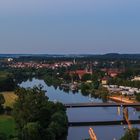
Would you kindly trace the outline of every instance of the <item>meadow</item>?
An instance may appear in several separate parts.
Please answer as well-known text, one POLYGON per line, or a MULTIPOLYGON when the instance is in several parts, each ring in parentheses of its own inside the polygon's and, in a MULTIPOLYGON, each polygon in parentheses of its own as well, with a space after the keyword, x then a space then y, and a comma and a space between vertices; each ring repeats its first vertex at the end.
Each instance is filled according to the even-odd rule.
POLYGON ((15 124, 14 119, 10 116, 4 115, 0 115, 0 132, 6 134, 7 136, 14 135, 16 133, 15 130, 15 124))

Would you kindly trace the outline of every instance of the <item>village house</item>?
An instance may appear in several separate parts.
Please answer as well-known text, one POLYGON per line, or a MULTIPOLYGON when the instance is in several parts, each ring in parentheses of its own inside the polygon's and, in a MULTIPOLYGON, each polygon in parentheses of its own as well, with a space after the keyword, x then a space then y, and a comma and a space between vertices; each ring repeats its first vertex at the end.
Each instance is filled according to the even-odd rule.
POLYGON ((140 81, 140 76, 136 76, 130 81, 140 81))
POLYGON ((83 70, 75 70, 77 71, 73 71, 69 72, 70 75, 75 74, 77 74, 79 77, 79 79, 82 79, 82 76, 86 74, 92 74, 92 72, 91 71, 83 70))
POLYGON ((101 80, 101 84, 103 85, 107 85, 108 83, 109 78, 107 77, 103 77, 101 80))

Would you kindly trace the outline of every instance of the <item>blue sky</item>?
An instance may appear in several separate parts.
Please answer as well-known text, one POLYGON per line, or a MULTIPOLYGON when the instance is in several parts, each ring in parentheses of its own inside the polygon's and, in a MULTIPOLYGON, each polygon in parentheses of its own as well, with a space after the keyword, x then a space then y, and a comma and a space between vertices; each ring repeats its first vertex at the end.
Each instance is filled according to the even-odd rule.
POLYGON ((115 52, 122 53, 140 53, 140 0, 22 0, 1 0, 0 3, 0 53, 31 53, 68 54, 77 54, 81 53, 92 54, 99 54, 115 52))

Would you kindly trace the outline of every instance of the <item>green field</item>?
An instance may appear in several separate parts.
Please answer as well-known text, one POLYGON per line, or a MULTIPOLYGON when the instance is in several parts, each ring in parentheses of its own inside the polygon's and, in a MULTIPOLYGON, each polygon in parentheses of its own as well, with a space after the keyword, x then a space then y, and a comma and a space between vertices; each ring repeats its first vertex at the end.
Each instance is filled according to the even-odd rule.
POLYGON ((0 71, 0 78, 6 78, 9 74, 9 73, 4 71, 0 71))
POLYGON ((15 133, 15 124, 14 119, 10 116, 4 115, 0 115, 0 132, 3 133, 5 133, 8 137, 10 135, 14 135, 15 133))
POLYGON ((1 92, 0 94, 4 94, 3 95, 5 99, 5 102, 4 106, 7 106, 12 107, 17 97, 14 93, 15 92, 1 92))

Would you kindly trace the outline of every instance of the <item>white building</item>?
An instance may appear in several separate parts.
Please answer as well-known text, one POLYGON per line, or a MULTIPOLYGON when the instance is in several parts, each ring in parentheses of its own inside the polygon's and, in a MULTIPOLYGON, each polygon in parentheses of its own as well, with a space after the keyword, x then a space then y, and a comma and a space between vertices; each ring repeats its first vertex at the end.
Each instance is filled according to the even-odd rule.
POLYGON ((8 58, 7 61, 9 62, 13 61, 13 58, 8 58))
POLYGON ((140 76, 136 76, 131 80, 134 81, 140 81, 140 76))

